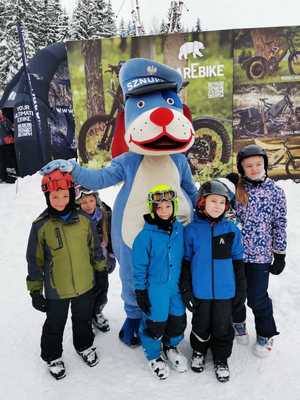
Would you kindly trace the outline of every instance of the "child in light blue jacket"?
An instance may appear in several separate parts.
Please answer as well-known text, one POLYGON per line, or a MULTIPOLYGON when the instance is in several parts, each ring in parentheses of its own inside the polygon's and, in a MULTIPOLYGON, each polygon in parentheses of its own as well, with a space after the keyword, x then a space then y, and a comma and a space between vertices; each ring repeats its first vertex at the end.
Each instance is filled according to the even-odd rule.
POLYGON ((133 269, 134 283, 137 303, 143 312, 142 320, 139 331, 142 344, 151 369, 159 379, 166 379, 169 374, 169 369, 165 359, 170 363, 173 368, 180 372, 184 372, 188 369, 186 359, 180 352, 177 347, 182 339, 186 324, 185 308, 179 290, 179 282, 184 248, 183 237, 183 225, 176 220, 177 198, 175 191, 168 185, 157 185, 148 194, 148 206, 151 213, 144 215, 145 223, 144 228, 137 236, 133 244, 133 269), (161 353, 163 345, 163 357, 161 353))

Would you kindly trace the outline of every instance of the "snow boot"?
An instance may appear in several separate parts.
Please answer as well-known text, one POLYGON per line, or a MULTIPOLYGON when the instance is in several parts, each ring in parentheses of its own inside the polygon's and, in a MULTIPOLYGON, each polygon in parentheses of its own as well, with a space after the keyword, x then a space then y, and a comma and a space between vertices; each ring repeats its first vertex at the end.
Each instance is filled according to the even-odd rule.
POLYGON ((64 363, 61 358, 58 358, 47 363, 50 374, 57 380, 59 380, 65 377, 66 375, 65 367, 64 363))
POLYGON ((161 380, 164 380, 168 378, 169 374, 169 368, 165 360, 161 357, 159 357, 159 358, 151 360, 149 362, 150 369, 152 370, 153 374, 161 380))
POLYGON ((191 368, 194 372, 199 373, 203 372, 205 368, 205 354, 194 350, 192 355, 191 364, 191 368))
POLYGON ((185 372, 188 370, 186 357, 179 351, 177 347, 164 345, 163 347, 163 351, 172 368, 179 372, 185 372))
POLYGON ((136 347, 140 345, 141 344, 138 331, 141 319, 137 318, 137 319, 126 318, 126 319, 119 333, 119 339, 125 344, 130 347, 136 347))
POLYGON ((81 357, 86 364, 90 367, 93 367, 99 363, 99 359, 96 351, 96 347, 91 346, 85 350, 80 352, 77 352, 81 357))
POLYGON ((214 365, 215 373, 217 380, 222 383, 229 381, 230 377, 230 373, 227 361, 215 361, 214 365))
POLYGON ((257 341, 254 347, 253 351, 255 355, 261 358, 263 358, 267 357, 271 353, 273 346, 273 341, 274 341, 273 337, 270 338, 257 335, 257 341))
POLYGON ((249 343, 249 336, 246 327, 246 322, 242 322, 240 323, 233 323, 233 327, 235 335, 235 339, 237 340, 237 343, 244 345, 248 345, 249 343))
POLYGON ((102 332, 105 332, 103 333, 110 331, 110 328, 108 319, 104 317, 105 316, 101 313, 98 313, 93 317, 92 322, 95 327, 102 332))

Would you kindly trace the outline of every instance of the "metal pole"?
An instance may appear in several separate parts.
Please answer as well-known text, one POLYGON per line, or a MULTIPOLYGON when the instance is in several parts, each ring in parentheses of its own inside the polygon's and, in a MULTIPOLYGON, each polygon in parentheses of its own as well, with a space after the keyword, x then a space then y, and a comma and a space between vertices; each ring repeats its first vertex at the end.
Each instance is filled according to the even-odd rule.
POLYGON ((28 67, 25 44, 24 39, 22 27, 20 22, 17 23, 17 28, 19 41, 24 69, 25 74, 29 91, 29 97, 30 97, 33 116, 37 132, 37 138, 39 146, 41 150, 42 160, 45 164, 47 161, 45 151, 42 140, 42 131, 41 120, 36 97, 35 93, 32 86, 29 68, 28 67))

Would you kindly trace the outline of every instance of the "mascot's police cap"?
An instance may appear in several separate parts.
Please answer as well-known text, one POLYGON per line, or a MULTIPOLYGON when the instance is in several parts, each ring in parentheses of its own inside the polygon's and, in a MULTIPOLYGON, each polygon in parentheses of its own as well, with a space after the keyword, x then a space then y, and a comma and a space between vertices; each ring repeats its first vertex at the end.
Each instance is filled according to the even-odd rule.
POLYGON ((123 91, 124 98, 141 95, 145 93, 149 93, 154 91, 166 89, 172 89, 177 92, 181 89, 183 81, 181 75, 173 68, 149 59, 139 58, 133 58, 124 63, 120 70, 119 77, 121 87, 123 91))

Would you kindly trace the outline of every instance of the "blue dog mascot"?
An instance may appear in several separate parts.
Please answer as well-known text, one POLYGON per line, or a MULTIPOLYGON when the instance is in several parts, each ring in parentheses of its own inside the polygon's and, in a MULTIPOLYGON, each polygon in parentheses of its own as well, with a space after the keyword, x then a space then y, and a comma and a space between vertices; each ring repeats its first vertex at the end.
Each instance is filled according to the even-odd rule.
POLYGON ((197 194, 197 189, 193 183, 190 169, 184 153, 194 144, 194 130, 190 119, 186 115, 185 109, 177 93, 182 87, 182 77, 176 70, 152 60, 138 58, 127 61, 121 68, 119 77, 125 101, 124 119, 125 129, 125 140, 128 151, 114 158, 109 166, 98 170, 93 170, 80 167, 74 160, 53 160, 41 169, 41 173, 45 174, 57 168, 71 172, 75 182, 94 190, 103 189, 123 181, 123 185, 114 203, 112 219, 112 237, 114 253, 120 265, 120 277, 122 284, 122 296, 127 317, 119 334, 120 339, 130 347, 139 344, 138 329, 142 313, 137 305, 134 291, 132 267, 132 243, 144 224, 143 214, 147 213, 146 200, 149 189, 159 184, 167 184, 171 186, 177 191, 179 208, 177 214, 178 219, 184 224, 190 223, 192 216, 193 207, 197 194))

